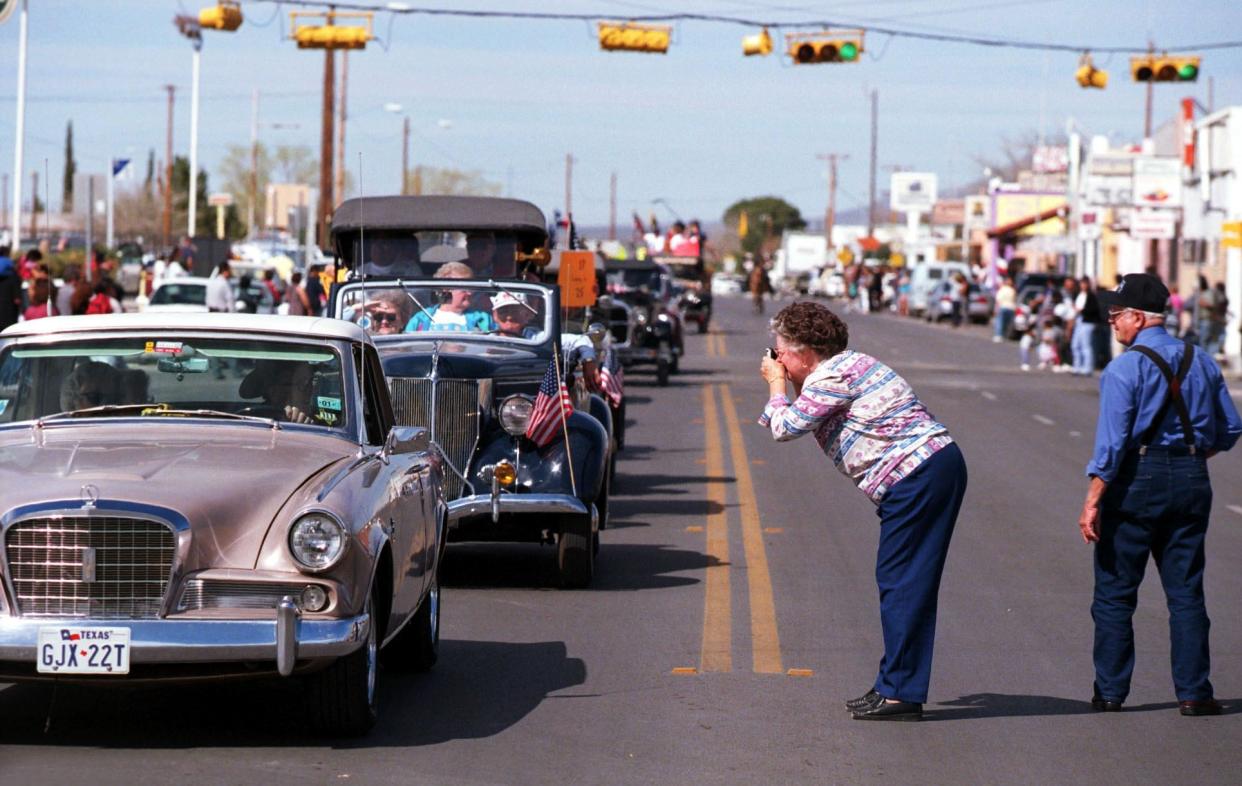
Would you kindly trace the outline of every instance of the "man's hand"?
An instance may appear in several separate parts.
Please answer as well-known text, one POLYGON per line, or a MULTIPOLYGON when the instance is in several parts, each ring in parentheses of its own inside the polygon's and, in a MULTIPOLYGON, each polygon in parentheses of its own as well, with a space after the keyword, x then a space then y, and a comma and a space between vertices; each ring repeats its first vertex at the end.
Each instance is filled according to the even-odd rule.
POLYGON ((284 413, 287 421, 300 424, 310 424, 314 421, 299 408, 291 405, 284 406, 284 413))
POLYGON ((1079 526, 1084 542, 1088 544, 1098 542, 1099 538, 1099 509, 1097 505, 1088 500, 1084 505, 1079 520, 1079 526))

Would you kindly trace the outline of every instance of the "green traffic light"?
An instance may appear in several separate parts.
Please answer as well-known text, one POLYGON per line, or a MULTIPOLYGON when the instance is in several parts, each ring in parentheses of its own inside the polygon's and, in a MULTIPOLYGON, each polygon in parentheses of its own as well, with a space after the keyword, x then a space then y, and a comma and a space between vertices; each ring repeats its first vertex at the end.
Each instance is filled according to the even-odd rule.
POLYGON ((1178 76, 1181 81, 1192 81, 1197 78, 1198 70, 1197 64, 1189 63, 1183 63, 1178 70, 1178 76))
POLYGON ((839 51, 840 60, 851 61, 856 59, 858 54, 858 48, 855 43, 846 41, 842 44, 839 51))

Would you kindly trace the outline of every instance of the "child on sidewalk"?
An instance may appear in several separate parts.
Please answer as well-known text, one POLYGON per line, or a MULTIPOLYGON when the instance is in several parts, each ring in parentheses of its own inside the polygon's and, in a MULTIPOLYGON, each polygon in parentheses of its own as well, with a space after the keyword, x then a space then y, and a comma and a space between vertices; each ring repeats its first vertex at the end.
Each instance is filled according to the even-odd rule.
POLYGON ((1020 360, 1020 367, 1022 371, 1029 371, 1031 367, 1032 352, 1035 343, 1034 334, 1036 329, 1032 326, 1027 326, 1020 334, 1019 342, 1020 360))

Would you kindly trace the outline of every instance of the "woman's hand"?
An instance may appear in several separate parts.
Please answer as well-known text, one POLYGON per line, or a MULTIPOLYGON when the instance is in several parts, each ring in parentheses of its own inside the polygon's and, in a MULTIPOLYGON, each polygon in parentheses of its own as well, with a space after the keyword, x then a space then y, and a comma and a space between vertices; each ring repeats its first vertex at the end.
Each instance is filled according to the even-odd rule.
POLYGON ((771 358, 765 354, 761 362, 761 375, 769 385, 770 391, 773 395, 784 393, 786 384, 787 372, 783 364, 771 358))

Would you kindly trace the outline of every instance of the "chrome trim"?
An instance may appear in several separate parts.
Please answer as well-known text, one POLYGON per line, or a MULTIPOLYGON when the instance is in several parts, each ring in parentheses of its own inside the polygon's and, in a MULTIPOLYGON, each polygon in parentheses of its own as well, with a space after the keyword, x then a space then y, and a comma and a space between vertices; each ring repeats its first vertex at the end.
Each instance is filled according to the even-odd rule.
MULTIPOLYGON (((587 514, 591 511, 587 505, 574 496, 566 494, 500 494, 497 501, 500 513, 548 513, 587 514)), ((448 521, 452 523, 460 519, 472 516, 490 514, 493 508, 493 501, 490 494, 458 498, 448 503, 448 521)))
POLYGON ((299 612, 297 605, 291 597, 285 596, 280 602, 277 608, 276 641, 276 658, 278 673, 284 677, 291 675, 295 666, 298 652, 297 627, 299 612))
POLYGON ((466 474, 481 437, 483 412, 490 406, 491 389, 490 380, 444 379, 438 376, 438 349, 432 360, 432 373, 427 377, 393 377, 388 379, 388 385, 398 426, 430 427, 431 438, 452 474, 445 479, 446 494, 453 498, 465 492, 473 495, 476 491, 466 474))
POLYGON ((0 566, 4 566, 3 577, 3 590, 7 592, 6 604, 9 615, 20 616, 20 611, 12 571, 8 569, 9 557, 7 550, 8 533, 11 527, 26 520, 42 518, 64 518, 123 517, 143 519, 168 527, 174 534, 174 553, 159 613, 160 618, 167 615, 173 610, 175 580, 189 553, 191 534, 189 522, 181 513, 167 508, 121 500, 99 499, 95 508, 83 509, 80 500, 58 500, 21 506, 9 510, 0 515, 0 566))
MULTIPOLYGON (((278 655, 277 618, 272 614, 264 619, 234 620, 185 620, 181 619, 135 620, 119 623, 91 620, 33 620, 14 618, 0 620, 0 661, 34 662, 37 656, 37 641, 39 628, 68 624, 78 627, 127 627, 131 633, 131 663, 168 663, 274 661, 278 655)), ((365 641, 371 618, 365 614, 341 619, 298 619, 292 627, 296 635, 298 657, 304 658, 339 657, 356 651, 365 641)))
POLYGON ((314 586, 325 592, 329 600, 328 605, 315 612, 320 613, 331 607, 333 593, 330 587, 318 581, 279 582, 249 581, 236 579, 206 578, 195 576, 184 581, 177 605, 178 612, 197 612, 209 609, 275 609, 284 596, 293 596, 300 606, 300 595, 308 588, 314 586))

